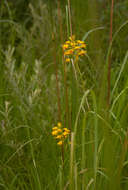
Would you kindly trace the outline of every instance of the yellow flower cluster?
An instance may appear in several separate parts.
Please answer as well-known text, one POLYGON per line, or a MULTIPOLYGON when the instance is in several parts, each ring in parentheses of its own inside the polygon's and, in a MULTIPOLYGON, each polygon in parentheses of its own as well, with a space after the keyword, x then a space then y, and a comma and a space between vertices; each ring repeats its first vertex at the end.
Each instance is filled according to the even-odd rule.
POLYGON ((70 130, 66 128, 63 128, 61 123, 59 121, 56 127, 55 125, 52 129, 52 134, 55 138, 55 139, 59 140, 57 144, 61 146, 62 145, 64 141, 70 133, 70 130))
POLYGON ((65 62, 67 62, 67 63, 71 61, 71 57, 72 59, 74 56, 75 60, 76 61, 77 61, 80 55, 81 56, 82 56, 86 54, 87 53, 86 49, 86 45, 84 41, 79 40, 75 40, 75 36, 74 35, 68 38, 70 39, 64 43, 62 47, 63 49, 64 54, 65 62))

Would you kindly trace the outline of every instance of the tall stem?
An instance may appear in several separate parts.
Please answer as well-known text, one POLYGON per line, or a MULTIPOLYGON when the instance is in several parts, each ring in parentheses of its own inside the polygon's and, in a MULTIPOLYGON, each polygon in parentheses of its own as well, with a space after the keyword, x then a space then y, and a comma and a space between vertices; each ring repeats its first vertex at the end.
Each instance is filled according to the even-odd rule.
POLYGON ((54 53, 53 51, 54 55, 54 61, 55 69, 56 83, 57 96, 58 108, 58 121, 61 121, 61 110, 60 95, 60 91, 58 77, 58 70, 56 56, 56 45, 55 40, 55 36, 53 33, 53 41, 54 53))
MULTIPOLYGON (((108 108, 110 104, 110 96, 111 86, 110 88, 111 84, 111 62, 112 56, 110 51, 109 59, 108 68, 108 88, 107 101, 108 108)), ((112 42, 112 37, 113 23, 113 14, 114 4, 114 0, 111 1, 111 5, 110 20, 110 29, 109 40, 109 44, 113 43, 112 42)))
MULTIPOLYGON (((64 55, 63 53, 62 58, 64 73, 64 80, 65 94, 66 109, 66 118, 67 122, 64 123, 68 123, 68 128, 70 129, 71 128, 70 125, 71 127, 70 122, 69 110, 68 97, 68 93, 67 82, 66 69, 66 65, 64 59, 64 55)), ((63 35, 62 20, 61 13, 60 4, 60 0, 58 0, 58 17, 59 23, 60 29, 59 27, 60 31, 60 34, 61 44, 63 44, 63 35)))
POLYGON ((71 13, 70 0, 68 0, 68 7, 69 17, 70 29, 71 37, 73 33, 72 32, 72 24, 71 17, 71 13))

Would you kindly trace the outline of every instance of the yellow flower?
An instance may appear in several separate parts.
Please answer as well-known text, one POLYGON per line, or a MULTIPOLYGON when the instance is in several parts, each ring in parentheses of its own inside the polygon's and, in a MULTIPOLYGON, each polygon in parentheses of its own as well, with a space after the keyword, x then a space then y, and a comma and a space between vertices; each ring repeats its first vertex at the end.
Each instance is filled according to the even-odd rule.
POLYGON ((75 40, 75 36, 73 34, 70 38, 69 36, 69 40, 64 43, 63 46, 65 59, 65 63, 66 61, 67 63, 71 61, 71 59, 73 59, 75 64, 78 60, 79 56, 82 56, 86 54, 86 45, 84 41, 80 40, 75 40), (69 56, 71 57, 68 57, 69 56))
POLYGON ((80 48, 86 48, 86 44, 82 44, 81 43, 80 48))
POLYGON ((64 131, 68 132, 69 134, 70 132, 70 130, 66 128, 64 128, 64 131))
POLYGON ((62 126, 61 122, 59 122, 57 123, 58 127, 61 127, 62 126))
POLYGON ((85 50, 81 50, 78 54, 78 56, 82 56, 86 54, 87 52, 85 50))
POLYGON ((66 128, 63 128, 61 122, 58 122, 56 127, 55 125, 52 129, 52 135, 53 135, 55 139, 59 140, 59 142, 57 144, 61 146, 64 142, 64 141, 70 133, 70 130, 66 128))
POLYGON ((57 139, 61 139, 62 137, 62 135, 59 135, 55 138, 57 139))
POLYGON ((52 130, 52 135, 54 136, 58 134, 58 130, 54 130, 53 132, 52 130))
POLYGON ((63 133, 64 138, 65 137, 70 133, 66 131, 64 132, 63 133))
POLYGON ((65 61, 65 62, 69 63, 67 62, 70 62, 70 58, 66 58, 65 61))
POLYGON ((63 131, 60 129, 57 130, 59 134, 60 133, 63 131))
POLYGON ((73 49, 77 50, 81 48, 80 46, 77 46, 73 49))
POLYGON ((68 44, 72 43, 69 41, 64 42, 67 44, 68 44))
POLYGON ((63 143, 63 141, 60 141, 57 143, 60 147, 63 143))
POLYGON ((80 44, 85 44, 84 41, 78 40, 77 39, 77 43, 80 44))
POLYGON ((52 128, 52 130, 57 130, 59 128, 55 126, 55 127, 52 128))
POLYGON ((71 49, 66 51, 65 50, 64 55, 69 55, 73 54, 73 49, 71 49))
POLYGON ((73 48, 76 44, 75 42, 71 42, 70 44, 73 48))
POLYGON ((63 50, 67 49, 69 47, 68 44, 64 44, 63 46, 63 50))

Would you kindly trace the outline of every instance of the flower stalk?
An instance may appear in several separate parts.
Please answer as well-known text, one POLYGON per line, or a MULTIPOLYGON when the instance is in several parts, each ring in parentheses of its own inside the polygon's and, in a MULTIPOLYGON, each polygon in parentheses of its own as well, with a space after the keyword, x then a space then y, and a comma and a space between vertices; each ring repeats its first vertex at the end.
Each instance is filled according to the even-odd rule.
MULTIPOLYGON (((110 99, 111 85, 111 69, 112 55, 110 50, 109 60, 108 65, 108 89, 107 100, 107 104, 109 108, 110 103, 110 99)), ((110 27, 109 42, 110 46, 112 42, 112 38, 113 26, 113 14, 114 4, 114 0, 111 1, 111 5, 110 20, 110 27)))

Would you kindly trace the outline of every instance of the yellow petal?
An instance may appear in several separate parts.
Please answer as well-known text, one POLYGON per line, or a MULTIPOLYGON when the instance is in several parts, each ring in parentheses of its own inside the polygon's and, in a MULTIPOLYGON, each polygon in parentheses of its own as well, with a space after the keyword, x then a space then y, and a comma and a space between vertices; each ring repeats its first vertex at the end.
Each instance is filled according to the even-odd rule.
POLYGON ((55 138, 57 139, 61 139, 62 137, 62 135, 59 135, 55 138))
POLYGON ((65 61, 66 63, 70 62, 70 58, 66 58, 65 61))
POLYGON ((71 49, 66 51, 65 50, 64 55, 71 55, 73 53, 73 49, 71 49))
POLYGON ((73 40, 75 40, 75 35, 73 35, 70 37, 68 38, 72 41, 73 40))
POLYGON ((88 52, 84 50, 82 50, 77 54, 80 56, 82 56, 86 54, 88 52))
POLYGON ((64 44, 63 46, 63 50, 67 49, 69 47, 68 44, 64 44))
POLYGON ((63 143, 63 141, 60 141, 57 143, 60 147, 63 143))
POLYGON ((59 131, 61 134, 62 130, 60 129, 57 130, 59 134, 59 131))
POLYGON ((52 135, 54 136, 58 134, 58 130, 54 130, 56 131, 52 131, 52 135))
POLYGON ((51 129, 53 130, 57 130, 59 128, 56 126, 51 129))
POLYGON ((62 126, 61 122, 59 122, 57 123, 58 127, 61 127, 62 126))

